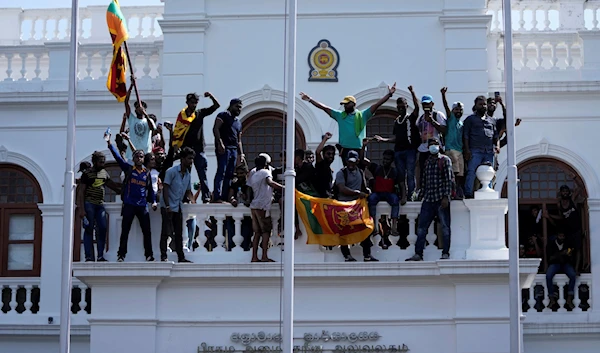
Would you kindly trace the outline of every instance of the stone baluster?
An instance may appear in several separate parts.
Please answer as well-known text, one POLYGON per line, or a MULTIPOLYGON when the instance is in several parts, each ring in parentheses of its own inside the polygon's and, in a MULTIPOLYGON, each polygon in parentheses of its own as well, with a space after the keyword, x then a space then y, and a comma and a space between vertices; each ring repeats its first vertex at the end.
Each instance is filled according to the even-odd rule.
POLYGON ((6 77, 4 80, 5 81, 14 81, 12 77, 12 71, 13 73, 12 66, 12 61, 14 54, 10 53, 6 53, 5 56, 7 60, 7 64, 6 77))
POLYGON ((24 304, 25 310, 23 313, 31 314, 31 309, 33 305, 32 300, 32 295, 33 285, 25 285, 24 287, 26 292, 26 296, 24 304))
POLYGON ((87 63, 85 71, 86 71, 86 75, 84 79, 85 80, 92 80, 92 70, 93 72, 92 63, 93 57, 95 53, 94 51, 89 51, 86 53, 85 54, 87 58, 87 63))
POLYGON ((48 17, 41 17, 42 29, 41 41, 45 41, 49 38, 47 38, 48 30, 48 17))
POLYGON ((143 78, 147 79, 151 79, 150 78, 149 74, 151 70, 150 65, 150 61, 152 54, 152 52, 150 51, 143 51, 142 53, 144 57, 144 65, 143 70, 144 74, 143 78))
POLYGON ((528 63, 529 59, 527 57, 527 53, 528 43, 524 41, 522 42, 521 43, 521 58, 522 70, 527 69, 528 69, 528 63))
POLYGON ((138 15, 138 28, 137 32, 138 32, 135 38, 143 38, 143 20, 145 16, 143 13, 138 15))
POLYGON ((567 66, 566 69, 569 70, 574 70, 572 52, 572 47, 574 43, 571 41, 567 41, 565 42, 566 52, 566 57, 565 61, 567 66))
POLYGON ((524 13, 525 8, 521 8, 519 11, 519 15, 520 19, 518 23, 519 23, 519 26, 518 31, 525 31, 524 24, 525 26, 524 13))
POLYGON ((216 246, 217 247, 213 249, 213 252, 225 252, 224 244, 225 242, 225 238, 223 232, 223 226, 225 218, 225 216, 223 215, 216 215, 214 216, 217 221, 217 234, 215 238, 216 246))
POLYGON ((242 246, 241 245, 244 239, 242 235, 242 221, 244 216, 239 214, 237 214, 233 216, 234 224, 234 228, 235 234, 233 237, 233 241, 235 245, 235 247, 232 251, 239 253, 243 252, 242 246))
POLYGON ((584 283, 576 283, 575 289, 574 292, 574 296, 573 301, 574 307, 572 311, 575 312, 582 312, 582 310, 580 307, 581 302, 580 297, 580 295, 579 286, 584 283))
POLYGON ((566 300, 565 295, 565 280, 562 278, 565 276, 555 276, 554 281, 555 279, 558 288, 558 292, 559 296, 557 302, 559 306, 558 312, 565 312, 567 311, 565 307, 566 300))
POLYGON ((41 72, 40 66, 41 58, 43 55, 42 53, 34 53, 35 63, 35 71, 34 69, 35 77, 31 80, 34 81, 39 81, 42 79, 38 76, 40 76, 41 72))
POLYGON ((197 215, 197 225, 199 228, 199 234, 197 240, 199 247, 195 250, 198 252, 202 252, 204 253, 208 251, 205 247, 205 245, 208 239, 207 239, 205 231, 206 227, 205 220, 206 220, 206 216, 202 217, 199 215, 197 215))
POLYGON ((409 245, 407 249, 411 252, 414 252, 417 236, 415 231, 416 227, 416 220, 418 215, 416 214, 411 213, 406 215, 409 223, 409 229, 408 233, 407 240, 409 243, 409 245))
POLYGON ((18 305, 17 300, 17 292, 20 286, 16 285, 10 285, 9 287, 11 291, 11 299, 9 304, 10 310, 9 314, 17 314, 16 310, 18 305))
POLYGON ((550 27, 551 22, 549 19, 549 14, 550 10, 549 9, 545 9, 544 12, 544 31, 550 31, 550 27))
POLYGON ((538 25, 537 15, 537 11, 539 7, 535 6, 531 8, 532 14, 532 27, 531 31, 538 31, 537 25, 538 25))
POLYGON ((22 63, 20 72, 21 74, 21 78, 18 80, 21 81, 26 81, 27 79, 27 70, 26 66, 28 54, 26 53, 20 53, 19 55, 21 59, 21 63, 22 63))
POLYGON ((67 18, 66 21, 67 21, 67 25, 65 35, 65 39, 70 39, 71 27, 72 23, 70 18, 67 18))
POLYGON ((592 9, 592 30, 597 30, 599 29, 598 24, 599 24, 598 17, 598 13, 599 9, 592 9))
POLYGON ((426 239, 428 243, 426 247, 427 250, 438 250, 438 248, 434 244, 437 239, 437 235, 435 231, 436 229, 436 225, 435 221, 433 222, 432 222, 428 230, 428 234, 426 235, 426 239))
POLYGON ((36 26, 37 17, 33 17, 31 18, 30 35, 29 40, 35 40, 36 31, 35 24, 36 26))
POLYGON ((158 15, 156 14, 152 14, 150 18, 151 19, 150 23, 149 36, 150 38, 154 38, 159 37, 155 35, 155 27, 156 19, 158 15))
POLYGON ((84 310, 86 310, 88 305, 86 298, 86 293, 88 289, 86 285, 82 283, 78 285, 78 287, 80 291, 81 299, 79 304, 80 310, 78 314, 86 315, 88 313, 84 310))
POLYGON ((545 290, 544 293, 543 301, 542 302, 544 306, 543 312, 552 312, 552 308, 551 308, 548 306, 550 301, 549 298, 550 295, 553 294, 554 288, 547 288, 546 283, 546 281, 545 280, 542 284, 545 290))
MULTIPOLYGON (((272 230, 271 237, 271 241, 275 247, 282 243, 282 238, 278 235, 280 234, 278 226, 279 222, 279 217, 278 217, 272 213, 271 212, 272 230)), ((281 233, 285 235, 285 231, 283 222, 282 220, 281 225, 282 230, 281 233)))
POLYGON ((60 16, 55 19, 52 34, 52 40, 57 40, 59 35, 59 24, 62 18, 60 16))
POLYGON ((500 11, 501 10, 498 9, 494 10, 494 16, 493 14, 494 19, 493 24, 493 29, 494 31, 498 31, 501 30, 501 26, 500 28, 501 23, 499 19, 500 11))
POLYGON ((529 307, 528 311, 535 312, 536 299, 535 296, 535 288, 537 284, 536 282, 533 282, 531 286, 528 290, 529 294, 529 297, 527 301, 529 307))
POLYGON ((550 69, 554 70, 558 70, 559 69, 557 66, 558 61, 557 52, 556 48, 558 43, 554 42, 550 42, 551 50, 551 57, 550 61, 551 65, 550 69))
POLYGON ((112 56, 112 52, 110 51, 102 51, 100 52, 101 60, 101 78, 106 80, 107 76, 108 69, 107 64, 107 59, 110 53, 112 56))
POLYGON ((542 63, 543 65, 542 51, 542 47, 543 43, 541 42, 537 42, 535 43, 536 51, 536 61, 535 59, 536 65, 536 70, 542 70, 543 68, 542 63))
POLYGON ((84 16, 80 16, 78 20, 78 38, 81 39, 83 38, 84 31, 83 28, 83 23, 85 19, 85 17, 84 16))

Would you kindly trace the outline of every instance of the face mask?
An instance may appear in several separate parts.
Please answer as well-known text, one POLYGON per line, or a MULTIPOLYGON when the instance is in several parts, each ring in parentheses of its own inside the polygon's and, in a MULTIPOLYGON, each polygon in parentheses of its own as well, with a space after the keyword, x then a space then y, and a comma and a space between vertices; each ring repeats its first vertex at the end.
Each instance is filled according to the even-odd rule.
POLYGON ((430 153, 435 155, 439 153, 440 147, 437 145, 430 145, 429 148, 430 153))

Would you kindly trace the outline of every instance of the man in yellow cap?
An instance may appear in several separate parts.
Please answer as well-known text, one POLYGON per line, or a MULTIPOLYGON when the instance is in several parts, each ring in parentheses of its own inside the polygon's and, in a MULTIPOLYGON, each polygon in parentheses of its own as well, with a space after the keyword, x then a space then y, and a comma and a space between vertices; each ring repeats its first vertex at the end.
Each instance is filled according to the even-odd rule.
POLYGON ((358 152, 362 149, 362 142, 366 135, 366 125, 368 121, 379 107, 389 99, 391 98, 396 90, 396 82, 392 87, 388 86, 388 94, 368 108, 362 111, 356 109, 356 98, 352 96, 347 96, 339 103, 345 107, 343 111, 333 109, 319 102, 314 100, 309 96, 303 92, 299 93, 302 99, 309 102, 326 113, 338 123, 339 135, 339 142, 342 147, 341 157, 344 163, 348 154, 351 150, 358 152))

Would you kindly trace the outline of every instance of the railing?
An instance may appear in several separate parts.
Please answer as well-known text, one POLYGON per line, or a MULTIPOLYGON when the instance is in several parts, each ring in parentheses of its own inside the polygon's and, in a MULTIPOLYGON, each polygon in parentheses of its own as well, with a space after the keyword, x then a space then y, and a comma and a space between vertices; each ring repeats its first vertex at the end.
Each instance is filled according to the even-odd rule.
MULTIPOLYGON (((0 317, 7 316, 24 316, 33 315, 44 312, 44 308, 40 306, 42 292, 39 278, 0 278, 1 305, 0 312, 0 317)), ((90 314, 91 312, 91 289, 77 279, 73 279, 72 300, 72 305, 71 310, 72 314, 80 316, 90 314)), ((0 319, 0 324, 4 323, 0 319)))
MULTIPOLYGON (((63 47, 50 47, 43 45, 10 46, 0 47, 0 83, 45 81, 49 79, 64 79, 68 70, 68 60, 64 61, 64 57, 59 56, 69 49, 67 44, 63 47), (57 64, 51 60, 61 61, 61 66, 57 64)), ((79 57, 78 76, 80 80, 99 80, 105 82, 112 58, 112 46, 108 44, 88 44, 80 46, 79 57)), ((162 47, 162 43, 138 43, 129 44, 129 50, 136 77, 142 80, 151 80, 160 76, 160 67, 162 47)))
MULTIPOLYGON (((31 9, 25 10, 19 14, 20 32, 19 39, 27 44, 42 43, 52 41, 70 41, 71 11, 68 7, 58 9, 31 9)), ((126 20, 130 38, 137 40, 155 40, 162 37, 162 33, 158 24, 157 20, 162 18, 163 6, 140 6, 126 7, 121 8, 126 20)), ((79 38, 85 42, 110 42, 110 36, 106 27, 106 6, 92 6, 80 8, 79 16, 79 38)))
POLYGON ((559 313, 571 312, 578 313, 592 311, 591 287, 592 289, 592 278, 591 274, 583 274, 577 278, 574 294, 573 304, 575 308, 571 308, 566 305, 567 291, 566 287, 568 286, 569 280, 567 276, 563 274, 554 275, 553 282, 555 287, 553 291, 558 290, 559 297, 555 306, 550 306, 550 301, 548 295, 548 291, 545 274, 538 274, 529 288, 523 289, 522 297, 523 305, 522 303, 523 310, 528 316, 540 313, 561 312, 559 313))
MULTIPOLYGON (((579 29, 596 30, 600 29, 599 24, 598 17, 600 17, 600 1, 596 0, 580 0, 580 2, 553 0, 522 0, 512 2, 512 13, 513 17, 512 27, 514 31, 521 32, 548 32, 575 29, 579 29)), ((502 0, 489 0, 487 15, 492 15, 491 32, 499 32, 504 30, 502 11, 502 0)))

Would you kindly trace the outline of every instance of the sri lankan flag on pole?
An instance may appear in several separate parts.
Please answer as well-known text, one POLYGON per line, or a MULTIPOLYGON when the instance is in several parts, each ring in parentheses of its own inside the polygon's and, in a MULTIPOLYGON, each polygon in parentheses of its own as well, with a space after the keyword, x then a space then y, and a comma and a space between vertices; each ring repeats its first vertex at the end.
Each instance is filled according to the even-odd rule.
POLYGON ((368 237, 372 232, 374 228, 374 222, 369 216, 367 203, 366 199, 360 199, 355 201, 343 202, 335 200, 312 197, 302 193, 296 190, 295 194, 296 200, 296 209, 305 226, 308 236, 307 244, 318 244, 326 246, 349 245, 359 243, 368 237))
POLYGON ((118 102, 123 102, 127 96, 126 77, 126 57, 121 45, 128 39, 128 34, 125 19, 120 9, 118 0, 112 0, 111 4, 108 6, 106 18, 108 27, 113 43, 113 56, 111 65, 108 73, 107 86, 108 90, 116 97, 118 102))

